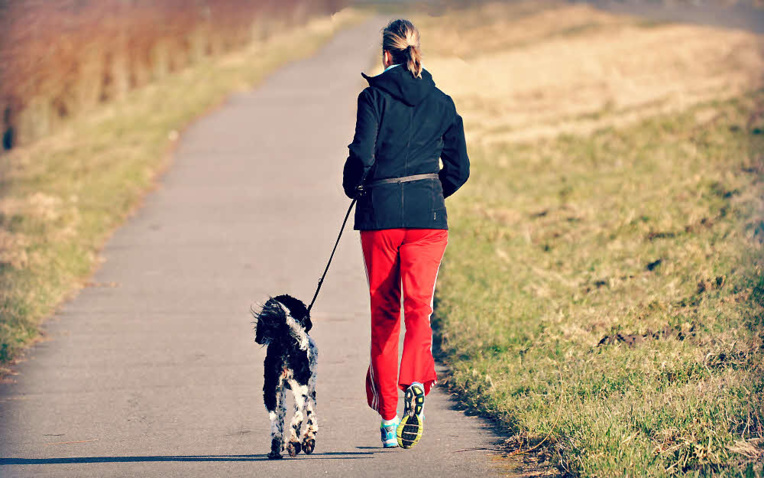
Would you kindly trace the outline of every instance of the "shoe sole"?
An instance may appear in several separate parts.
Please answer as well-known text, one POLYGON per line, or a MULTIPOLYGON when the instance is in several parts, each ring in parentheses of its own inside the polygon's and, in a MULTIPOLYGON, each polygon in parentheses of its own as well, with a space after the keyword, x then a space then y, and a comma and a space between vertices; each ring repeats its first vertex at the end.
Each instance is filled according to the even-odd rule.
POLYGON ((421 438, 423 433, 423 421, 420 419, 424 403, 424 391, 417 387, 409 387, 405 393, 405 405, 404 416, 397 430, 398 443, 400 447, 408 449, 417 444, 421 438))

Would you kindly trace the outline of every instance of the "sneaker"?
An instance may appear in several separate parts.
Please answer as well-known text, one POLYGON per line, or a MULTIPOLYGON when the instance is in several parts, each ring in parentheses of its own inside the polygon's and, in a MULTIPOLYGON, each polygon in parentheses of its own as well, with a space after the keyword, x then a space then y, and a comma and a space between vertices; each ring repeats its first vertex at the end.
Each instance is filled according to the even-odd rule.
POLYGON ((425 395, 424 388, 421 383, 415 382, 406 389, 404 400, 405 405, 403 416, 397 430, 397 441, 399 446, 403 448, 410 448, 417 444, 422 437, 424 425, 424 416, 423 411, 425 395))
POLYGON ((392 448, 398 446, 397 436, 397 432, 398 426, 400 422, 400 418, 396 415, 395 419, 388 421, 383 419, 380 428, 381 438, 384 448, 392 448))

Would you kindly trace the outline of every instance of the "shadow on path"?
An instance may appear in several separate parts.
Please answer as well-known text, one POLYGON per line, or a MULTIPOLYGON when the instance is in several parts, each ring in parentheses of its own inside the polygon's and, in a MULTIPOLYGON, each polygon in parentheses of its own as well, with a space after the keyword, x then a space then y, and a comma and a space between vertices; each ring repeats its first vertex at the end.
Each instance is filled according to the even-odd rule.
MULTIPOLYGON (((217 462, 240 461, 270 461, 264 453, 259 455, 204 455, 132 456, 72 457, 31 459, 27 458, 0 458, 0 466, 11 465, 32 465, 65 464, 114 463, 157 462, 217 462)), ((308 455, 302 455, 295 459, 306 460, 316 459, 327 460, 369 459, 375 452, 327 452, 308 455)))

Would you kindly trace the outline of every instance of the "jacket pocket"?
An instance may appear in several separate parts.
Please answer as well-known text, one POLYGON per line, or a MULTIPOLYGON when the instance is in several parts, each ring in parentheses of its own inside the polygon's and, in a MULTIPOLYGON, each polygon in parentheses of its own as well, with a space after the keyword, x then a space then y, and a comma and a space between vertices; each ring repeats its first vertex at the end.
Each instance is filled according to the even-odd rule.
POLYGON ((368 193, 360 197, 356 205, 356 225, 365 228, 374 227, 375 223, 375 214, 373 201, 370 193, 368 193))
POLYGON ((431 217, 434 221, 439 222, 446 220, 446 207, 441 183, 438 179, 430 181, 431 185, 431 201, 432 205, 431 212, 431 217))

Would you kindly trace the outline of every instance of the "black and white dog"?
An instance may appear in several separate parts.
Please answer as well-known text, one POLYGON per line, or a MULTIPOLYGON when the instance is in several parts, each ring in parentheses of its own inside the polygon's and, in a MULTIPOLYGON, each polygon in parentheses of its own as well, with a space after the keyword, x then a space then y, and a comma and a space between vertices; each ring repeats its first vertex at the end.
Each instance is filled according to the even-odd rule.
POLYGON ((291 431, 287 447, 288 454, 294 458, 301 450, 308 454, 312 453, 315 447, 315 439, 318 429, 315 412, 316 400, 316 370, 318 350, 314 341, 308 334, 312 327, 308 310, 303 302, 288 295, 279 295, 268 300, 259 311, 252 310, 255 317, 256 343, 268 346, 264 366, 264 401, 271 423, 271 448, 268 459, 280 459, 284 446, 284 423, 286 411, 286 390, 291 389, 294 396, 294 415, 291 422, 291 431), (308 421, 304 436, 300 440, 300 432, 304 418, 308 421))

